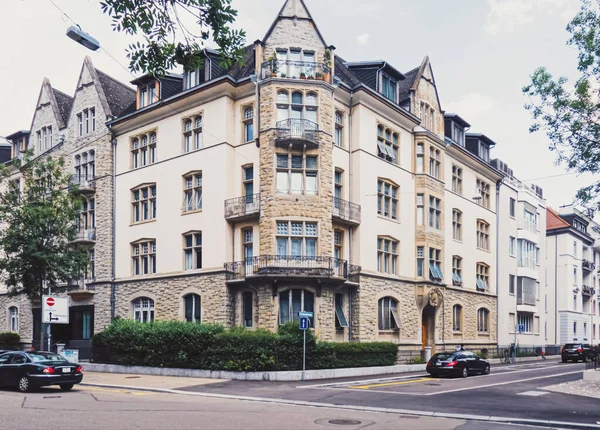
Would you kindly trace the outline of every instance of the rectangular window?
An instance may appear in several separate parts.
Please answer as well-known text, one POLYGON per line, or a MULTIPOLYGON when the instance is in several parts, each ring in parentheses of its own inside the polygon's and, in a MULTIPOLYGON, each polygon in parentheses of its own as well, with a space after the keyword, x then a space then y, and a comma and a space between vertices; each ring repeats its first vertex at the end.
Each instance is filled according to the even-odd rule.
POLYGON ((152 240, 132 244, 132 276, 152 274, 156 273, 156 242, 152 240))
POLYGON ((517 305, 523 305, 536 306, 537 297, 539 296, 539 292, 537 290, 537 285, 536 280, 528 277, 518 276, 517 279, 517 305))
POLYGON ((192 211, 201 210, 202 208, 203 197, 202 186, 203 188, 202 172, 196 172, 184 177, 184 194, 183 211, 184 213, 192 211))
POLYGON ((399 242, 396 240, 378 237, 377 241, 378 247, 378 260, 377 262, 378 272, 396 275, 398 274, 398 254, 399 242))
POLYGON ((187 270, 202 269, 202 232, 192 232, 184 235, 184 269, 187 270))
POLYGON ((462 241, 462 212, 454 208, 453 213, 453 239, 455 240, 462 241))
POLYGON ((335 127, 334 144, 339 147, 342 147, 343 141, 343 115, 340 111, 336 111, 335 114, 335 127))
POLYGON ((424 173, 424 145, 422 144, 417 144, 416 151, 416 172, 419 173, 424 173))
POLYGON ((156 218, 156 185, 152 184, 132 190, 132 215, 133 223, 148 221, 156 218))
POLYGON ((430 196, 429 199, 429 227, 439 230, 441 229, 441 222, 440 224, 441 216, 441 199, 430 196))
POLYGON ((378 156, 386 160, 395 164, 399 163, 398 155, 399 151, 399 134, 393 131, 388 128, 385 128, 380 124, 377 129, 377 148, 378 156))
POLYGON ((529 313, 522 312, 518 312, 517 315, 517 324, 518 324, 520 328, 522 328, 524 333, 532 333, 533 331, 533 314, 529 313))
POLYGON ((47 129, 49 145, 49 148, 52 148, 53 146, 53 142, 52 127, 50 126, 48 126, 47 129))
POLYGON ((249 142, 254 140, 254 127, 253 116, 254 110, 252 106, 248 106, 243 109, 243 124, 244 138, 244 142, 249 142))
POLYGON ((513 274, 509 275, 509 294, 515 295, 515 275, 511 275, 513 274))
POLYGON ((424 247, 422 246, 418 246, 417 249, 417 277, 424 277, 424 247))
POLYGON ((87 136, 90 132, 90 122, 89 111, 88 109, 84 109, 83 113, 84 117, 84 127, 85 133, 87 136))
POLYGON ((83 118, 82 113, 78 113, 80 114, 77 114, 78 128, 78 136, 83 136, 83 118))
POLYGON ((96 123, 95 108, 91 108, 90 110, 91 126, 91 130, 94 131, 96 130, 96 123))
POLYGON ((464 194, 463 193, 462 174, 462 168, 459 167, 453 164, 452 169, 452 191, 460 195, 464 194))
POLYGON ((344 295, 339 293, 335 295, 335 325, 337 330, 340 330, 344 328, 348 327, 348 323, 344 313, 344 295))
POLYGON ((453 256, 452 275, 453 283, 454 286, 462 286, 463 282, 462 275, 462 258, 458 256, 454 255, 456 256, 453 256))
POLYGON ((276 154, 277 172, 276 178, 278 194, 294 194, 317 195, 318 191, 318 185, 317 181, 318 173, 318 161, 317 156, 305 156, 298 154, 276 154))
POLYGON ((440 150, 433 148, 435 147, 430 147, 429 170, 429 174, 435 178, 439 179, 440 177, 441 160, 440 150))
POLYGON ((417 225, 424 225, 424 194, 417 194, 417 225))
POLYGON ((441 267, 441 250, 433 248, 429 248, 429 257, 430 279, 436 282, 442 282, 443 278, 443 273, 441 267))
POLYGON ((484 263, 477 263, 476 270, 476 282, 477 290, 484 291, 488 291, 489 287, 489 266, 484 263))
POLYGON ((510 217, 515 218, 515 209, 516 203, 515 199, 511 198, 510 197, 509 206, 509 211, 510 217))
POLYGON ((399 190, 398 186, 383 180, 378 180, 378 214, 396 220, 398 219, 398 202, 399 190))
POLYGON ((478 200, 478 204, 486 208, 490 209, 490 185, 487 183, 479 179, 477 179, 476 183, 476 187, 479 198, 478 200))
POLYGON ((335 258, 339 260, 343 259, 343 242, 344 232, 339 230, 335 230, 334 233, 334 258, 335 258))
POLYGON ((535 233, 537 232, 537 215, 534 213, 525 209, 524 212, 524 229, 530 232, 535 233))
POLYGON ((509 254, 510 256, 515 257, 515 253, 516 241, 515 237, 511 237, 513 236, 509 237, 509 254))
POLYGON ((252 227, 242 229, 242 237, 243 251, 244 259, 247 263, 252 262, 253 254, 253 231, 252 227))
POLYGON ((489 225, 486 221, 479 219, 477 222, 477 248, 485 250, 489 250, 489 225))
POLYGON ((520 238, 517 242, 517 261, 518 267, 525 267, 533 269, 537 268, 536 267, 535 259, 536 257, 536 247, 534 243, 520 238))
POLYGON ((289 221, 278 221, 276 225, 276 248, 278 257, 309 257, 313 258, 317 256, 317 250, 318 232, 317 223, 289 221))
POLYGON ((252 292, 243 292, 243 313, 244 327, 248 328, 253 327, 253 296, 252 292))
POLYGON ((382 73, 382 90, 381 92, 383 96, 395 103, 396 101, 396 81, 388 76, 382 73))

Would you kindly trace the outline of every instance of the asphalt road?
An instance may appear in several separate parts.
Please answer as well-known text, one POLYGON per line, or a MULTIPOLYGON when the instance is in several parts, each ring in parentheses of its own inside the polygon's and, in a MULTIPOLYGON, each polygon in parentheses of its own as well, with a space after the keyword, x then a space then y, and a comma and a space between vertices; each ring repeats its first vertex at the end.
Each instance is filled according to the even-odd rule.
POLYGON ((161 429, 341 429, 357 430, 365 428, 374 429, 426 429, 449 430, 453 429, 468 430, 512 430, 516 427, 489 423, 468 422, 464 420, 338 409, 212 398, 206 397, 92 387, 78 386, 72 392, 64 393, 57 389, 47 388, 24 394, 8 390, 0 391, 0 429, 14 430, 27 429, 133 429, 138 428, 146 430, 161 429))
POLYGON ((194 387, 182 388, 188 391, 277 399, 282 399, 341 405, 348 405, 421 411, 513 418, 521 420, 531 420, 565 422, 575 426, 579 424, 600 425, 600 399, 553 392, 542 389, 547 386, 581 379, 585 365, 547 360, 543 362, 492 366, 492 374, 485 376, 471 376, 467 378, 431 378, 423 372, 378 378, 348 378, 344 380, 314 381, 299 383, 287 383, 244 381, 231 381, 194 387))

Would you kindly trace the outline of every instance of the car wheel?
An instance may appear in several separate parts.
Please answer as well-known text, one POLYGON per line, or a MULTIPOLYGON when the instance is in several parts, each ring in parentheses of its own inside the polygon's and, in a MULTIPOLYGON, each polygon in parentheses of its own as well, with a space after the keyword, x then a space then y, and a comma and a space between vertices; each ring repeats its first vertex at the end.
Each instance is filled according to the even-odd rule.
POLYGON ((485 368, 483 372, 484 375, 489 375, 490 373, 490 366, 488 363, 485 368))
POLYGON ((28 376, 24 375, 19 378, 17 387, 20 392, 27 392, 31 389, 30 380, 28 376))
POLYGON ((67 392, 65 391, 69 391, 73 388, 74 384, 61 384, 60 387, 61 390, 67 392))
POLYGON ((467 367, 465 367, 462 370, 461 375, 464 379, 465 378, 468 376, 468 371, 467 367))
POLYGON ((585 357, 584 355, 582 362, 585 363, 588 361, 587 354, 585 357))

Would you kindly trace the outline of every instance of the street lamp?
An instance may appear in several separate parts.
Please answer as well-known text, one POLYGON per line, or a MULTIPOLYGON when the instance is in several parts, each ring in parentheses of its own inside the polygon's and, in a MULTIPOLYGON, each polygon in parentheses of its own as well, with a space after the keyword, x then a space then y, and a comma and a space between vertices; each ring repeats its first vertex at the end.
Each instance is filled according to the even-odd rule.
POLYGON ((70 26, 67 30, 66 35, 73 40, 77 42, 83 46, 93 51, 99 50, 100 46, 99 41, 87 33, 84 32, 79 25, 76 26, 70 26))

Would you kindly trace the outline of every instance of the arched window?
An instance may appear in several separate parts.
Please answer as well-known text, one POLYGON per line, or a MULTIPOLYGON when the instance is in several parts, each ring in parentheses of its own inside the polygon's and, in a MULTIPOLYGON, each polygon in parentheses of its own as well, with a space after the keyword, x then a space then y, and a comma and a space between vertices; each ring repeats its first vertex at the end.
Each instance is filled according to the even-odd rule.
POLYGON ((277 103, 285 104, 289 104, 289 93, 286 91, 279 91, 277 95, 277 103))
MULTIPOLYGON (((298 313, 301 311, 314 312, 314 294, 308 291, 299 289, 293 289, 279 293, 279 323, 284 324, 291 321, 299 321, 299 317, 298 313)), ((313 318, 310 318, 311 327, 314 327, 313 318)))
POLYGON ((202 116, 197 116, 195 120, 195 128, 201 128, 202 126, 202 116))
POLYGON ((12 332, 18 332, 19 330, 19 321, 18 308, 13 306, 9 308, 9 330, 12 332))
POLYGON ((75 166, 79 166, 81 163, 81 159, 80 155, 76 155, 75 158, 75 166))
POLYGON ((378 322, 379 330, 399 330, 400 320, 399 315, 397 307, 398 302, 394 298, 390 297, 385 297, 378 300, 378 322))
POLYGON ((141 297, 136 299, 132 302, 133 310, 134 320, 140 322, 153 322, 155 315, 154 300, 146 297, 141 297))
POLYGON ((156 144, 157 136, 156 138, 156 134, 157 133, 154 132, 150 133, 150 144, 156 144))
POLYGON ((197 294, 189 294, 184 297, 185 319, 186 322, 201 322, 201 297, 197 294))
POLYGON ((243 129, 244 127, 244 142, 248 142, 254 140, 253 121, 253 107, 251 106, 245 109, 244 112, 243 129))
POLYGON ((462 306, 461 306, 457 304, 453 306, 453 331, 458 332, 462 331, 462 306))
POLYGON ((477 312, 477 316, 478 332, 481 333, 489 333, 489 310, 485 308, 480 308, 477 312))
POLYGON ((194 149, 197 150, 202 148, 202 130, 203 120, 202 116, 199 116, 195 118, 194 140, 194 149))
POLYGON ((292 95, 292 104, 300 105, 303 104, 303 94, 300 92, 293 92, 292 95))
POLYGON ((383 128, 380 124, 377 129, 378 136, 383 137, 383 128))
POLYGON ((306 97, 306 101, 305 104, 308 105, 312 106, 316 106, 318 105, 318 101, 317 94, 312 92, 308 93, 307 93, 306 97))
POLYGON ((184 127, 184 131, 191 131, 192 127, 192 122, 191 120, 187 120, 185 123, 184 127))
POLYGON ((147 146, 148 142, 148 137, 147 135, 143 135, 141 139, 141 143, 142 147, 143 147, 147 146))

